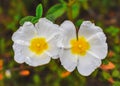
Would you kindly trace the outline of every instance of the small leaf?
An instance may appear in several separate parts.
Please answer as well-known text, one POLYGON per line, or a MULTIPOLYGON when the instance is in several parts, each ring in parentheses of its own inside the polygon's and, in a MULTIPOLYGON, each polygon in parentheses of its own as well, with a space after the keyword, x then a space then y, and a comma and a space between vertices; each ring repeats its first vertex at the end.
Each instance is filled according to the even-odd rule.
POLYGON ((20 20, 20 25, 23 25, 25 23, 23 22, 30 21, 35 17, 31 16, 27 16, 23 18, 20 20))
POLYGON ((103 70, 102 74, 105 80, 106 79, 107 80, 111 77, 109 73, 104 71, 103 70))
POLYGON ((119 77, 120 73, 118 70, 114 70, 112 73, 112 76, 116 78, 119 77))
POLYGON ((82 23, 84 20, 83 19, 79 19, 75 24, 75 26, 79 28, 82 23))
POLYGON ((36 9, 36 17, 40 18, 42 16, 43 10, 42 4, 39 4, 36 9))
POLYGON ((35 74, 33 77, 33 80, 35 84, 40 84, 41 82, 39 75, 35 74))
POLYGON ((33 17, 31 21, 33 24, 37 23, 39 19, 38 17, 33 17))
POLYGON ((105 59, 101 62, 103 62, 103 64, 107 65, 109 62, 107 59, 105 59))
POLYGON ((112 26, 111 26, 107 28, 106 31, 108 33, 112 35, 113 36, 117 36, 115 35, 119 34, 120 31, 119 28, 112 26))
POLYGON ((14 22, 10 22, 7 26, 7 28, 12 30, 15 31, 16 24, 14 22))
POLYGON ((55 21, 55 19, 54 15, 50 14, 52 15, 47 15, 46 18, 53 22, 55 21))
POLYGON ((48 10, 46 17, 50 20, 53 21, 57 20, 56 19, 64 14, 66 10, 66 5, 61 4, 57 4, 53 6, 48 10), (51 20, 51 19, 52 19, 53 20, 51 20))
POLYGON ((113 85, 111 86, 120 86, 120 82, 119 81, 115 81, 113 85))
POLYGON ((73 4, 72 9, 72 15, 73 19, 77 18, 79 14, 80 10, 80 3, 76 2, 77 3, 73 4))

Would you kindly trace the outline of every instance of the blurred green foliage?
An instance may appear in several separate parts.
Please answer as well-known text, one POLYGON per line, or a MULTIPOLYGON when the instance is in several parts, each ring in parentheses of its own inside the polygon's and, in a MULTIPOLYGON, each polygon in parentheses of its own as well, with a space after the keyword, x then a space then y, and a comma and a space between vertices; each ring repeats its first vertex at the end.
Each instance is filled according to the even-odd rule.
POLYGON ((33 23, 34 25, 37 21, 38 23, 38 20, 42 17, 43 9, 42 4, 39 4, 36 8, 36 16, 27 16, 25 17, 20 20, 20 25, 23 25, 24 23, 24 22, 28 21, 33 23))
POLYGON ((0 86, 67 86, 116 86, 120 86, 120 33, 120 12, 120 0, 0 0, 0 86), (107 38, 107 42, 109 46, 109 52, 105 60, 103 60, 103 64, 105 68, 99 67, 91 76, 87 77, 84 77, 79 74, 77 70, 71 73, 68 73, 64 68, 60 66, 60 64, 59 60, 51 60, 51 62, 47 65, 33 68, 25 64, 19 64, 15 62, 13 56, 14 56, 12 48, 12 43, 11 39, 12 33, 18 29, 20 25, 21 25, 26 21, 30 21, 34 23, 36 23, 40 17, 46 17, 52 21, 57 23, 59 24, 66 19, 72 20, 78 29, 83 20, 90 20, 94 22, 98 25, 103 28, 103 30, 106 34, 107 38), (112 67, 109 63, 110 62, 114 65, 113 69, 112 67), (43 5, 43 9, 41 5, 41 3, 43 5), (26 72, 30 72, 30 74, 28 73, 26 72), (28 70, 26 71, 23 70, 28 70))

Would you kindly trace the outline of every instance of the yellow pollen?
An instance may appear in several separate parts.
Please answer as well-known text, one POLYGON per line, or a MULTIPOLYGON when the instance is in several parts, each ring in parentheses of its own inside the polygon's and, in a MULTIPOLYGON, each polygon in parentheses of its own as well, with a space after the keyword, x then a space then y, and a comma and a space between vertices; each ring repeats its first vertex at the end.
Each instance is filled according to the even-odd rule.
POLYGON ((83 37, 79 37, 78 40, 74 39, 71 40, 70 43, 72 47, 71 48, 71 52, 74 54, 83 56, 86 55, 87 50, 91 49, 90 48, 90 46, 86 39, 83 37))
POLYGON ((48 49, 48 43, 47 43, 45 38, 33 38, 30 43, 29 49, 36 54, 39 55, 41 54, 48 49))
POLYGON ((83 46, 81 45, 77 46, 80 48, 83 46))

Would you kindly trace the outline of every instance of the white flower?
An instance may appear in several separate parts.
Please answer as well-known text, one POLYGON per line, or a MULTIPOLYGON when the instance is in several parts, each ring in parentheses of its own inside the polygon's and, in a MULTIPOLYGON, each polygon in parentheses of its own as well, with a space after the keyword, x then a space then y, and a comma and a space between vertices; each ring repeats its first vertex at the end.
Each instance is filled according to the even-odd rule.
POLYGON ((14 58, 18 63, 22 63, 24 62, 32 66, 36 66, 46 64, 49 62, 51 57, 55 59, 58 57, 58 52, 57 43, 56 45, 57 41, 59 32, 58 28, 60 27, 58 25, 54 24, 45 18, 41 18, 38 22, 38 23, 35 24, 35 27, 33 24, 29 22, 25 22, 23 26, 22 26, 13 34, 12 39, 14 42, 13 47, 15 54, 14 58))
POLYGON ((59 41, 58 46, 59 47, 61 52, 60 53, 60 59, 61 63, 65 69, 71 72, 77 67, 78 71, 81 75, 87 76, 91 74, 95 69, 101 65, 101 60, 105 58, 107 54, 107 48, 106 37, 103 32, 101 28, 95 25, 89 21, 84 21, 81 25, 79 29, 79 31, 76 31, 75 27, 71 21, 66 21, 62 23, 60 27, 62 31, 62 36, 64 36, 59 39, 62 41, 59 41))

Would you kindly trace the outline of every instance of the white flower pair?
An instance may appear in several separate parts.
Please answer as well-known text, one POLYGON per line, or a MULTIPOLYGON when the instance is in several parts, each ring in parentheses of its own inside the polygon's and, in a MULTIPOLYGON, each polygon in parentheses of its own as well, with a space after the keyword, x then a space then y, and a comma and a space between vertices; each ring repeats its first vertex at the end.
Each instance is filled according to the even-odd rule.
POLYGON ((19 63, 24 63, 24 62, 30 65, 31 66, 37 66, 49 63, 52 56, 53 60, 54 59, 60 58, 61 63, 65 69, 71 72, 77 67, 79 73, 85 76, 87 76, 91 74, 95 69, 101 65, 101 59, 103 59, 106 57, 107 53, 107 47, 106 38, 101 28, 96 26, 92 23, 89 21, 84 21, 81 25, 79 30, 77 33, 75 27, 71 21, 66 21, 64 22, 59 26, 53 23, 45 18, 40 18, 40 20, 35 25, 35 26, 31 23, 29 22, 25 22, 23 26, 22 26, 13 34, 12 39, 14 42, 13 47, 15 54, 14 59, 19 63))

